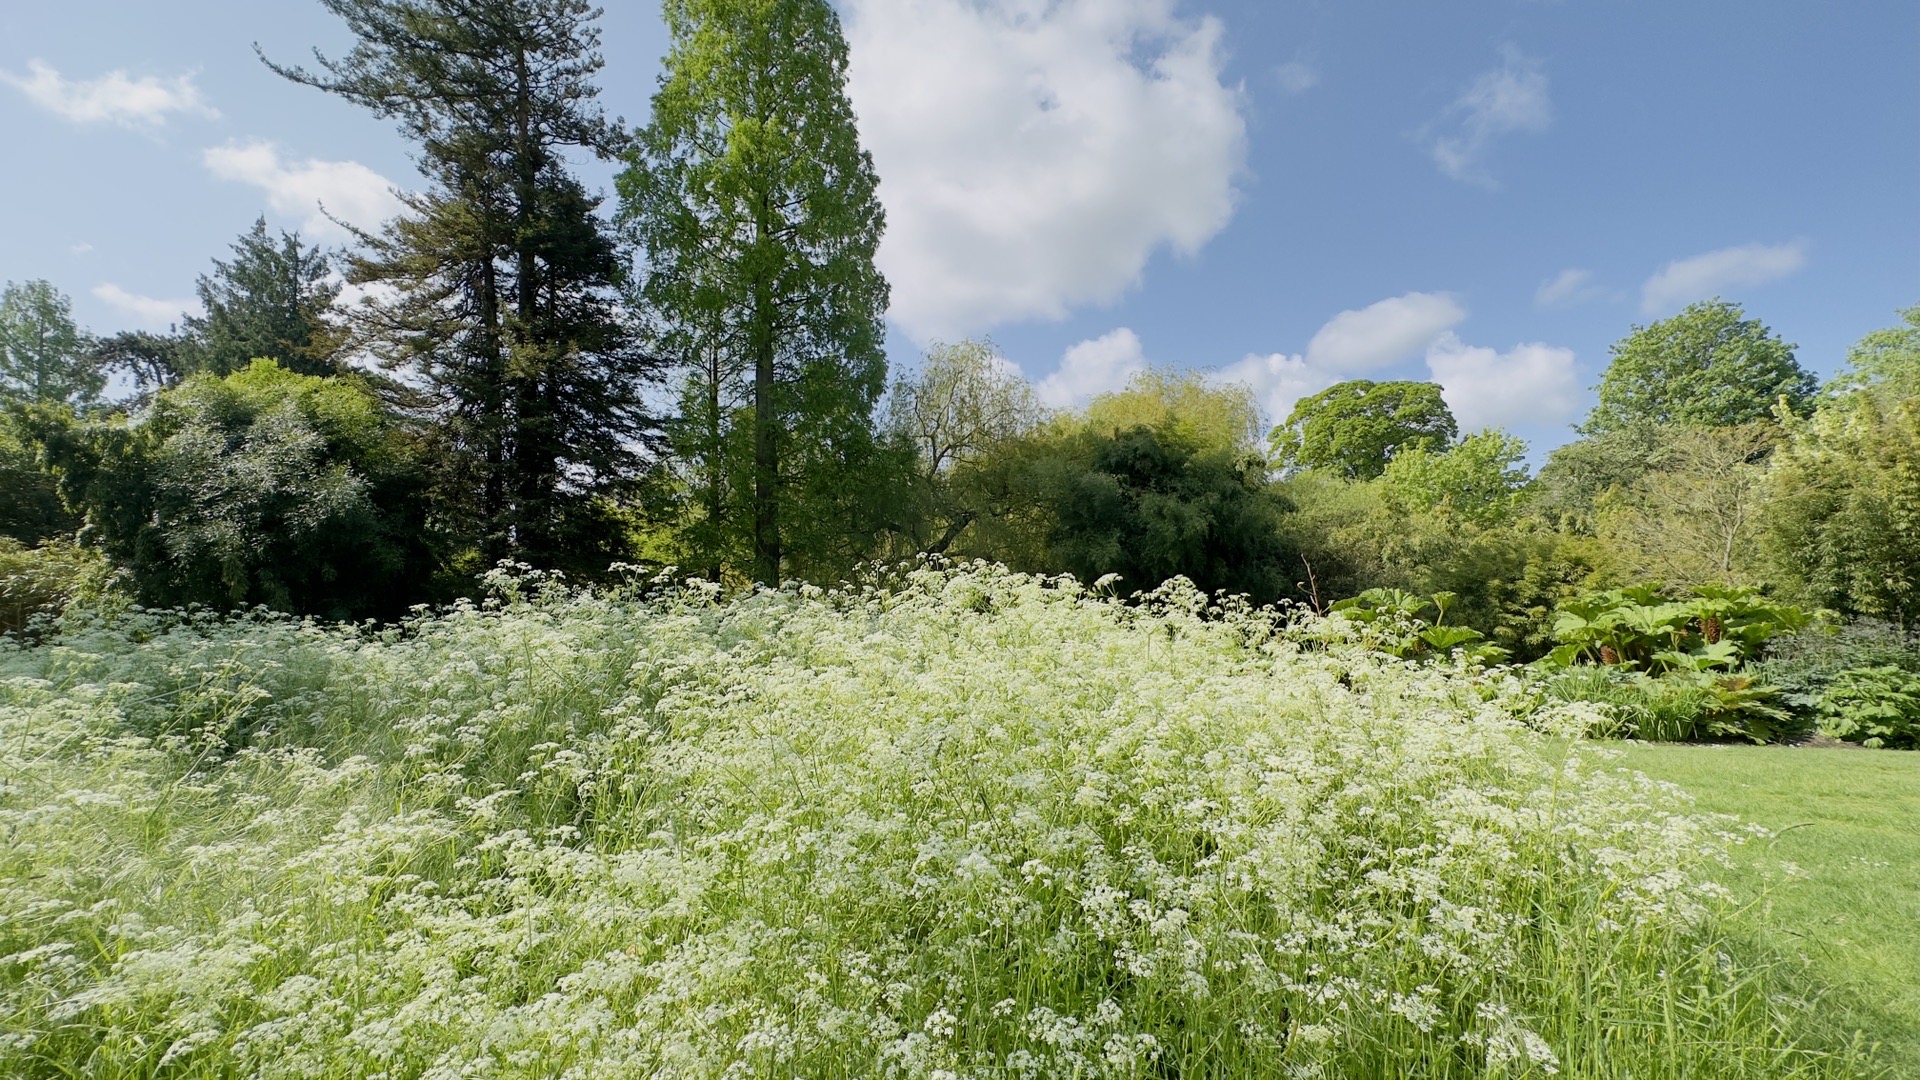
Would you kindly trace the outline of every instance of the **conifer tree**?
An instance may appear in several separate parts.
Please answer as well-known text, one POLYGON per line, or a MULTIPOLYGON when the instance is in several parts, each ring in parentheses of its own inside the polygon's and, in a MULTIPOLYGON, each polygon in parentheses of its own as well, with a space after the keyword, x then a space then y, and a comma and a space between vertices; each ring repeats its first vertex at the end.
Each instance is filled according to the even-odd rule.
POLYGON ((879 526, 875 496, 896 465, 903 476, 911 451, 875 439, 871 412, 886 382, 882 327, 888 287, 872 262, 884 223, 871 158, 861 149, 845 87, 848 48, 828 0, 666 0, 663 11, 672 41, 651 120, 618 183, 623 213, 642 247, 646 275, 639 292, 655 338, 685 373, 682 417, 674 435, 700 525, 691 538, 697 563, 728 564, 770 584, 790 573, 823 574, 861 554, 879 526))
POLYGON ((298 234, 282 232, 277 243, 269 238, 264 215, 234 243, 232 262, 214 261, 215 273, 199 277, 196 287, 205 315, 186 317, 184 327, 192 341, 190 365, 221 377, 247 367, 253 359, 272 359, 286 370, 322 376, 337 371, 332 354, 337 343, 325 316, 342 289, 331 277, 330 259, 316 247, 304 247, 298 234))
POLYGON ((335 93, 395 122, 415 146, 426 189, 406 197, 407 212, 362 243, 346 264, 349 281, 388 286, 395 299, 358 312, 357 342, 413 376, 418 408, 434 420, 450 452, 438 491, 442 515, 465 525, 481 558, 592 570, 621 554, 625 531, 608 508, 634 474, 652 429, 640 397, 656 373, 618 306, 623 260, 612 233, 595 214, 598 200, 575 179, 562 155, 569 147, 610 158, 622 147, 621 132, 597 107, 598 11, 581 0, 322 0, 360 39, 348 54, 335 60, 316 53, 318 72, 268 63, 290 79, 335 93))

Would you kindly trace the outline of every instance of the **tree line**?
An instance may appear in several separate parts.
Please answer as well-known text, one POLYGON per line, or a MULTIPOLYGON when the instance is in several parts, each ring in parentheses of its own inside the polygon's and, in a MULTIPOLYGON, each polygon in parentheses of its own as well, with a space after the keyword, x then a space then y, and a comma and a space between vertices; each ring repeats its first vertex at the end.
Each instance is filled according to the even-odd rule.
POLYGON ((322 0, 356 35, 349 53, 298 64, 261 57, 277 73, 392 120, 414 148, 422 180, 400 216, 331 253, 257 221, 196 285, 202 311, 166 334, 87 335, 49 283, 9 284, 0 300, 0 387, 10 402, 0 444, 0 528, 13 544, 107 559, 143 604, 271 607, 331 618, 379 617, 473 593, 481 574, 505 560, 593 581, 621 563, 668 564, 732 585, 845 576, 858 562, 932 552, 1145 590, 1179 574, 1204 587, 1318 607, 1377 588, 1456 594, 1455 617, 1523 656, 1545 651, 1553 608, 1576 593, 1632 583, 1759 585, 1818 606, 1914 626, 1920 602, 1920 307, 1859 343, 1843 376, 1821 388, 1777 333, 1720 299, 1631 331, 1617 345, 1579 437, 1530 474, 1525 445, 1504 431, 1462 432, 1434 383, 1348 381, 1306 399, 1269 432, 1250 391, 1191 373, 1154 371, 1076 411, 1048 411, 988 341, 939 344, 891 383, 882 344, 888 287, 872 261, 885 223, 845 94, 846 44, 827 0, 666 0, 671 45, 647 125, 630 131, 598 106, 598 12, 579 0, 322 0), (585 188, 571 162, 587 155, 619 165, 612 202, 585 188))

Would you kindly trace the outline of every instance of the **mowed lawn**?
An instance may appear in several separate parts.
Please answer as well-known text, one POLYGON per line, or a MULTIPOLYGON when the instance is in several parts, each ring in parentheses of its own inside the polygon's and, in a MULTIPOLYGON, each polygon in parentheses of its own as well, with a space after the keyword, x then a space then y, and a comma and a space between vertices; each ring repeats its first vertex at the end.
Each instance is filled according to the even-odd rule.
POLYGON ((1677 783, 1693 794, 1701 810, 1731 814, 1775 831, 1776 839, 1746 845, 1727 884, 1747 896, 1765 894, 1758 914, 1774 949, 1789 957, 1804 957, 1810 978, 1829 987, 1827 1019, 1883 1045, 1876 1059, 1897 1077, 1920 1077, 1920 753, 1809 748, 1633 744, 1624 763, 1655 778, 1677 783), (1803 875, 1783 880, 1781 864, 1797 866, 1803 875))

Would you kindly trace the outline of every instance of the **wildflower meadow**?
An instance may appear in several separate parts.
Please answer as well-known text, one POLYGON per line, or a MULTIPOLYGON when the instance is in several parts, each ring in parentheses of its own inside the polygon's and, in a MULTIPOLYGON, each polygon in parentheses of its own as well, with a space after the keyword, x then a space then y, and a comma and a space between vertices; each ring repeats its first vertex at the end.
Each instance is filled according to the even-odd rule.
POLYGON ((378 627, 172 613, 69 614, 59 634, 0 656, 0 1075, 219 1077, 1831 1077, 1863 1075, 1870 1064, 1847 1044, 1813 1038, 1803 989, 1743 935, 1744 902, 1715 882, 1732 849, 1763 832, 1694 811, 1679 790, 1629 770, 1582 733, 1604 717, 1543 692, 1517 668, 1408 663, 1349 642, 1313 618, 1213 599, 1178 581, 1130 604, 1059 578, 924 563, 874 571, 838 590, 796 585, 725 600, 712 585, 654 579, 590 593, 535 575, 495 575, 493 598, 378 627))

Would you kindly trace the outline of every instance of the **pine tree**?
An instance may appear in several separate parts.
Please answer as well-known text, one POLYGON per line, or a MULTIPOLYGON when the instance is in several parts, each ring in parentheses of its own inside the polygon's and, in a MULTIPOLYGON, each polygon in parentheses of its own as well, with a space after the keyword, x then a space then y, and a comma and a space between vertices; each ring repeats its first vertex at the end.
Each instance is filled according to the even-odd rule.
POLYGON ((623 215, 641 244, 647 274, 639 291, 655 340, 685 373, 683 411, 674 436, 699 525, 687 535, 698 563, 731 565, 771 584, 787 573, 823 576, 868 549, 881 519, 876 513, 876 483, 911 459, 875 438, 871 412, 886 382, 882 327, 888 289, 872 260, 884 225, 870 156, 861 149, 845 87, 847 48, 835 11, 826 0, 665 0, 664 15, 673 40, 650 122, 618 183, 623 215))
POLYGON ((416 377, 420 408, 434 418, 451 452, 440 490, 444 513, 466 521, 479 553, 488 560, 512 557, 539 565, 594 569, 619 554, 625 531, 606 509, 638 469, 639 453, 653 431, 640 397, 658 367, 640 348, 617 303, 623 263, 616 242, 595 213, 597 202, 570 173, 561 152, 572 147, 610 158, 622 147, 621 133, 595 106, 599 12, 580 0, 322 0, 361 40, 344 58, 316 57, 322 73, 273 65, 282 75, 345 97, 396 123, 416 146, 427 190, 407 197, 408 210, 347 260, 349 281, 389 286, 396 300, 361 311, 355 328, 360 343, 416 377))
POLYGON ((243 369, 255 358, 274 359, 282 368, 304 374, 325 375, 338 370, 332 356, 337 343, 325 316, 342 289, 331 277, 330 259, 317 248, 303 247, 298 234, 282 232, 277 243, 269 238, 264 216, 234 243, 232 262, 214 261, 215 273, 198 279, 197 290, 205 315, 185 318, 185 329, 192 342, 190 366, 221 376, 243 369))

